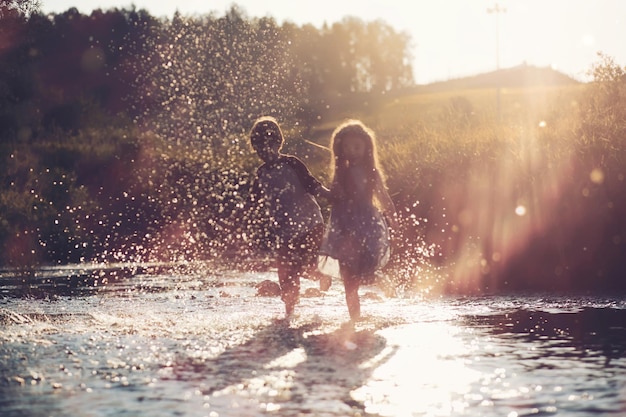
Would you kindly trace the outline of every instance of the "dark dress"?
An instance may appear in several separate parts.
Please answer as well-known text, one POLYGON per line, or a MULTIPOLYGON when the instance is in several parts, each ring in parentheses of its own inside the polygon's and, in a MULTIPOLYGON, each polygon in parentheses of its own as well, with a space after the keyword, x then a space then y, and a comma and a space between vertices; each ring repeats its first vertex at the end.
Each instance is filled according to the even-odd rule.
POLYGON ((356 169, 352 169, 346 186, 342 187, 333 201, 329 220, 320 252, 319 268, 322 272, 333 275, 338 277, 338 268, 332 264, 334 259, 341 265, 348 267, 354 275, 359 276, 362 284, 368 284, 374 281, 376 271, 386 265, 390 256, 389 230, 384 217, 379 209, 374 205, 371 193, 367 191, 367 187, 363 173, 356 169))

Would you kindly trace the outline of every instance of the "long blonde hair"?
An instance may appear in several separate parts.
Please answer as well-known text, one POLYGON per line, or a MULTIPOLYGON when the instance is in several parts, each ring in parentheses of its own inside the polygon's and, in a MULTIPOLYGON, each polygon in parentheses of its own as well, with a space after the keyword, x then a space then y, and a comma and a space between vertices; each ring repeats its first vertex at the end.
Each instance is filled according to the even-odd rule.
POLYGON ((378 162, 376 140, 375 133, 362 122, 360 120, 350 119, 344 122, 335 129, 331 137, 330 147, 332 152, 330 171, 333 186, 338 185, 344 188, 346 179, 345 173, 347 168, 347 160, 344 154, 342 144, 347 137, 354 136, 362 139, 366 149, 365 153, 364 164, 367 174, 366 180, 372 193, 374 189, 377 173, 384 182, 384 174, 378 162))

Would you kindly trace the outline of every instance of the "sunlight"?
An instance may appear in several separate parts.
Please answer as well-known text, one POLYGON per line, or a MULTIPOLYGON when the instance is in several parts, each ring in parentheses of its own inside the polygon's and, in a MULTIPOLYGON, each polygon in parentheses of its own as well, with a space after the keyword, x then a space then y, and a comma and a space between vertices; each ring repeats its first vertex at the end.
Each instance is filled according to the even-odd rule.
POLYGON ((595 43, 595 39, 593 35, 591 34, 585 34, 584 36, 583 34, 582 41, 583 45, 588 46, 593 46, 595 43))
POLYGON ((422 415, 450 415, 456 412, 462 412, 467 406, 467 401, 464 396, 469 393, 471 384, 479 380, 480 373, 469 369, 462 358, 469 355, 473 348, 461 340, 458 334, 460 328, 440 323, 422 323, 383 330, 379 333, 389 340, 387 348, 371 361, 362 364, 363 367, 376 366, 369 380, 364 386, 352 391, 352 398, 366 405, 366 412, 374 414, 399 416, 422 415), (386 362, 379 364, 377 358, 388 356, 392 350, 396 351, 386 362))
POLYGON ((307 357, 306 353, 304 349, 300 347, 293 350, 284 355, 279 357, 264 365, 264 369, 287 368, 293 368, 305 361, 306 361, 307 357))
POLYGON ((253 372, 253 377, 245 380, 241 383, 231 385, 219 391, 215 392, 214 397, 226 397, 222 399, 231 402, 230 408, 236 403, 240 409, 242 402, 241 395, 245 398, 247 405, 253 409, 255 408, 270 412, 274 412, 279 411, 281 407, 279 403, 287 401, 291 398, 294 381, 296 374, 295 367, 306 361, 307 357, 304 348, 297 348, 281 356, 276 358, 262 367, 270 372, 262 373, 253 372), (259 402, 254 401, 255 397, 259 402))
MULTIPOLYGON (((536 131, 523 130, 499 133, 504 136, 502 140, 505 151, 497 164, 487 170, 478 164, 470 169, 470 174, 463 186, 449 185, 445 193, 453 197, 448 200, 462 208, 459 218, 455 219, 456 233, 460 241, 460 250, 455 261, 452 287, 468 293, 479 292, 485 289, 495 291, 505 287, 516 271, 515 267, 520 255, 531 250, 536 241, 545 234, 555 218, 565 221, 575 221, 577 215, 574 210, 569 213, 558 213, 560 199, 565 191, 571 178, 572 161, 568 155, 562 154, 560 163, 548 162, 551 156, 545 154, 541 140, 542 131, 548 124, 541 118, 536 131), (506 277, 502 281, 495 277, 506 277)), ((595 169, 589 173, 590 182, 601 185, 603 179, 603 171, 595 169)), ((590 193, 588 186, 582 190, 583 195, 590 193)), ((537 268, 550 267, 538 263, 537 268)), ((527 284, 532 277, 526 277, 527 284)))

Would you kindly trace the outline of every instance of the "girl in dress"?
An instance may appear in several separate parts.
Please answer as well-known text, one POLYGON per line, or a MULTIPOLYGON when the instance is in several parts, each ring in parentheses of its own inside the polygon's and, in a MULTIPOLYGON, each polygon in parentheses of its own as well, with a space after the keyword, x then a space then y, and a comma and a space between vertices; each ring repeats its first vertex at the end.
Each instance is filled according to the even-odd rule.
POLYGON ((332 204, 329 223, 320 253, 338 260, 340 275, 344 283, 346 301, 351 320, 356 322, 360 317, 360 302, 358 293, 359 285, 373 283, 375 276, 375 272, 386 264, 390 255, 389 230, 387 224, 387 220, 395 226, 395 208, 386 188, 382 171, 378 164, 375 137, 374 132, 357 120, 348 120, 334 130, 331 140, 332 161, 331 168, 332 175, 331 196, 332 204))

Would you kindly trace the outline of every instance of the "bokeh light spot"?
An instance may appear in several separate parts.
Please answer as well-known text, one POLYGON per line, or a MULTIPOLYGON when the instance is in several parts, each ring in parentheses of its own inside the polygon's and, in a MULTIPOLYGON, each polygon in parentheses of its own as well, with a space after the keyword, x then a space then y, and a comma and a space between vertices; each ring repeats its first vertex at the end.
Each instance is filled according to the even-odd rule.
POLYGON ((597 168, 596 168, 591 171, 590 175, 590 179, 593 183, 598 184, 602 184, 604 181, 604 173, 601 169, 597 168))

